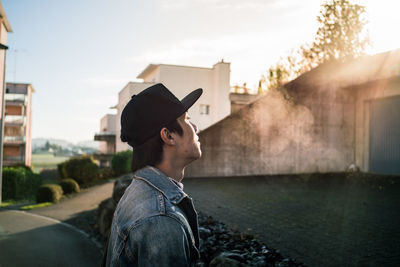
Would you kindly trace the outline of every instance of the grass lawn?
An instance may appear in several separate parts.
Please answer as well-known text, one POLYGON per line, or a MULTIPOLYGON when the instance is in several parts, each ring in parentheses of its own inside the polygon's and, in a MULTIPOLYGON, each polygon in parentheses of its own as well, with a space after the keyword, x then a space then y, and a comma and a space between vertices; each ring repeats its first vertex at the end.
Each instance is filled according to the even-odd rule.
POLYGON ((57 164, 67 160, 69 159, 69 157, 61 156, 54 157, 54 155, 50 154, 32 154, 32 163, 34 172, 40 172, 40 170, 45 169, 55 169, 57 168, 57 164))

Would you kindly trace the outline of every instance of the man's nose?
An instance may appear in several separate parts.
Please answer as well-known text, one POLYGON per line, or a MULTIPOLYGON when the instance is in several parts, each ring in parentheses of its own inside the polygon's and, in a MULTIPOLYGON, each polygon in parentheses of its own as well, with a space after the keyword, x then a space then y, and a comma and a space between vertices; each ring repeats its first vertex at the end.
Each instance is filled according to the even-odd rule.
POLYGON ((198 132, 198 128, 197 127, 194 123, 190 122, 194 129, 195 133, 197 133, 198 132))

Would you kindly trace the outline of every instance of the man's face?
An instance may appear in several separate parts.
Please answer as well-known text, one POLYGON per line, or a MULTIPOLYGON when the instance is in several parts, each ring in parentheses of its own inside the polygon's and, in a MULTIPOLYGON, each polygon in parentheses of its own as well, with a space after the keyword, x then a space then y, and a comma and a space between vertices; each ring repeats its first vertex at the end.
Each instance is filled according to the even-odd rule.
POLYGON ((189 163, 201 157, 201 152, 199 139, 196 133, 198 128, 190 121, 190 117, 186 111, 182 116, 180 116, 177 120, 183 130, 183 136, 176 135, 177 154, 189 163))

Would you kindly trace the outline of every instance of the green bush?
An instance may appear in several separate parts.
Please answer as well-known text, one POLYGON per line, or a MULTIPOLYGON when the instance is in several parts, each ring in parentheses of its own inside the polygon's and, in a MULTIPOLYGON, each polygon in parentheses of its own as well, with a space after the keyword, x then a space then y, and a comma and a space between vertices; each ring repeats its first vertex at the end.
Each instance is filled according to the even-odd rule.
POLYGON ((37 190, 41 184, 42 180, 41 176, 32 172, 29 168, 21 167, 4 167, 3 171, 3 175, 2 194, 3 199, 13 199, 17 200, 20 199, 34 199, 37 190))
POLYGON ((59 180, 59 174, 57 170, 55 169, 42 169, 40 172, 41 177, 42 175, 43 180, 51 180, 55 181, 59 180))
POLYGON ((68 160, 62 163, 58 164, 58 170, 61 178, 67 178, 71 177, 80 185, 84 185, 89 183, 98 177, 98 167, 90 157, 84 156, 75 157, 68 160))
POLYGON ((48 202, 58 202, 61 198, 63 194, 63 191, 61 186, 60 185, 52 184, 47 184, 40 186, 37 192, 36 197, 36 201, 37 203, 48 202))
POLYGON ((111 168, 105 167, 107 168, 103 168, 99 169, 99 178, 102 179, 107 179, 112 178, 114 177, 114 173, 111 168))
POLYGON ((60 186, 62 187, 64 194, 67 194, 76 193, 80 192, 80 188, 77 182, 73 179, 63 179, 62 181, 61 179, 60 186))
POLYGON ((114 174, 118 176, 124 174, 128 173, 131 171, 132 151, 128 150, 127 151, 119 152, 113 155, 112 159, 111 160, 111 167, 114 174))
POLYGON ((60 178, 62 179, 66 179, 68 177, 68 173, 67 175, 65 167, 67 162, 68 161, 63 161, 65 162, 62 162, 58 164, 57 165, 57 170, 60 178))

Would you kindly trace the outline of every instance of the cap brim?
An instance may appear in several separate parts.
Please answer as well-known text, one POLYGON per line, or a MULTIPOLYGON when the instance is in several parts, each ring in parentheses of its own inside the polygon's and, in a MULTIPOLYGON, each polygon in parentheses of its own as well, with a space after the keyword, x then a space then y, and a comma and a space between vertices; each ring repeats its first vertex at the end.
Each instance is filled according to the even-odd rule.
POLYGON ((181 100, 181 102, 185 108, 186 110, 186 111, 199 99, 203 92, 203 89, 200 88, 193 91, 181 100))

